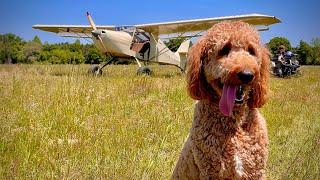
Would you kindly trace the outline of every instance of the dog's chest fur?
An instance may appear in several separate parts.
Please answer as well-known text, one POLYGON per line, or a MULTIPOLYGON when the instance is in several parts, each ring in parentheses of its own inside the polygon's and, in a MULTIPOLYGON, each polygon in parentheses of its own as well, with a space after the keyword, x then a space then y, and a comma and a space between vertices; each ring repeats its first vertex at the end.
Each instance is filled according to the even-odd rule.
POLYGON ((199 102, 196 106, 195 115, 193 123, 193 127, 191 133, 191 140, 193 144, 193 152, 195 163, 200 166, 199 169, 206 169, 206 171, 200 173, 201 176, 206 177, 222 178, 241 179, 249 179, 262 176, 267 157, 267 137, 266 133, 261 135, 264 130, 266 130, 265 123, 259 123, 259 113, 256 109, 244 115, 241 121, 239 121, 221 114, 215 105, 199 102))

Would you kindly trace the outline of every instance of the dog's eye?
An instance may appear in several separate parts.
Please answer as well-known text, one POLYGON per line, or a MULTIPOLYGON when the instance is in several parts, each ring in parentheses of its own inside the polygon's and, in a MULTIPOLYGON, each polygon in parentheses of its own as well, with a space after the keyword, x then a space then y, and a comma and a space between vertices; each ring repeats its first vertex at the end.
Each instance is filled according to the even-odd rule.
POLYGON ((250 46, 248 49, 249 54, 253 56, 256 56, 255 49, 254 48, 250 46))
POLYGON ((220 56, 220 57, 228 55, 231 50, 231 45, 232 44, 228 43, 218 52, 218 56, 220 56))

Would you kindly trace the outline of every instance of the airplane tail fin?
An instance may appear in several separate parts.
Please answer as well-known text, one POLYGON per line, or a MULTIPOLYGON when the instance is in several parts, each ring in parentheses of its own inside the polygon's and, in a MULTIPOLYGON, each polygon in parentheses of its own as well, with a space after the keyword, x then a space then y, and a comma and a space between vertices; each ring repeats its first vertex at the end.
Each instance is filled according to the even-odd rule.
POLYGON ((191 46, 192 45, 191 40, 187 40, 187 41, 182 42, 178 49, 178 50, 174 53, 180 57, 180 68, 184 71, 185 71, 187 63, 187 58, 189 49, 191 46))

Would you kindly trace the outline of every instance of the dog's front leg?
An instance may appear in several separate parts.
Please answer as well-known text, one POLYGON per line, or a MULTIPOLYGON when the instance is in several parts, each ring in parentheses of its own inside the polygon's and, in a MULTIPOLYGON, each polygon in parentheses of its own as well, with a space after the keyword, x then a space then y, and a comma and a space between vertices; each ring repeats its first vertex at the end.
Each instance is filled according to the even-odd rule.
POLYGON ((196 164, 195 163, 191 147, 192 147, 192 143, 191 141, 190 134, 187 140, 184 145, 183 149, 181 153, 178 161, 173 172, 171 179, 175 180, 178 179, 199 179, 199 170, 196 164))

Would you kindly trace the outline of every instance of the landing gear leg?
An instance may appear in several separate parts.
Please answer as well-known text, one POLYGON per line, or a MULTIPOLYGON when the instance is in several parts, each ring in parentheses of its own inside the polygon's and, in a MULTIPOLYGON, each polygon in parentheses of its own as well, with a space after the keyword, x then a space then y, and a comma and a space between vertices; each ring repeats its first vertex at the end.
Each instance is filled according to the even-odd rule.
POLYGON ((117 59, 115 57, 111 57, 110 59, 103 64, 101 65, 103 66, 96 64, 93 65, 89 68, 88 73, 93 75, 97 75, 96 76, 102 75, 102 69, 106 66, 110 64, 117 59))

